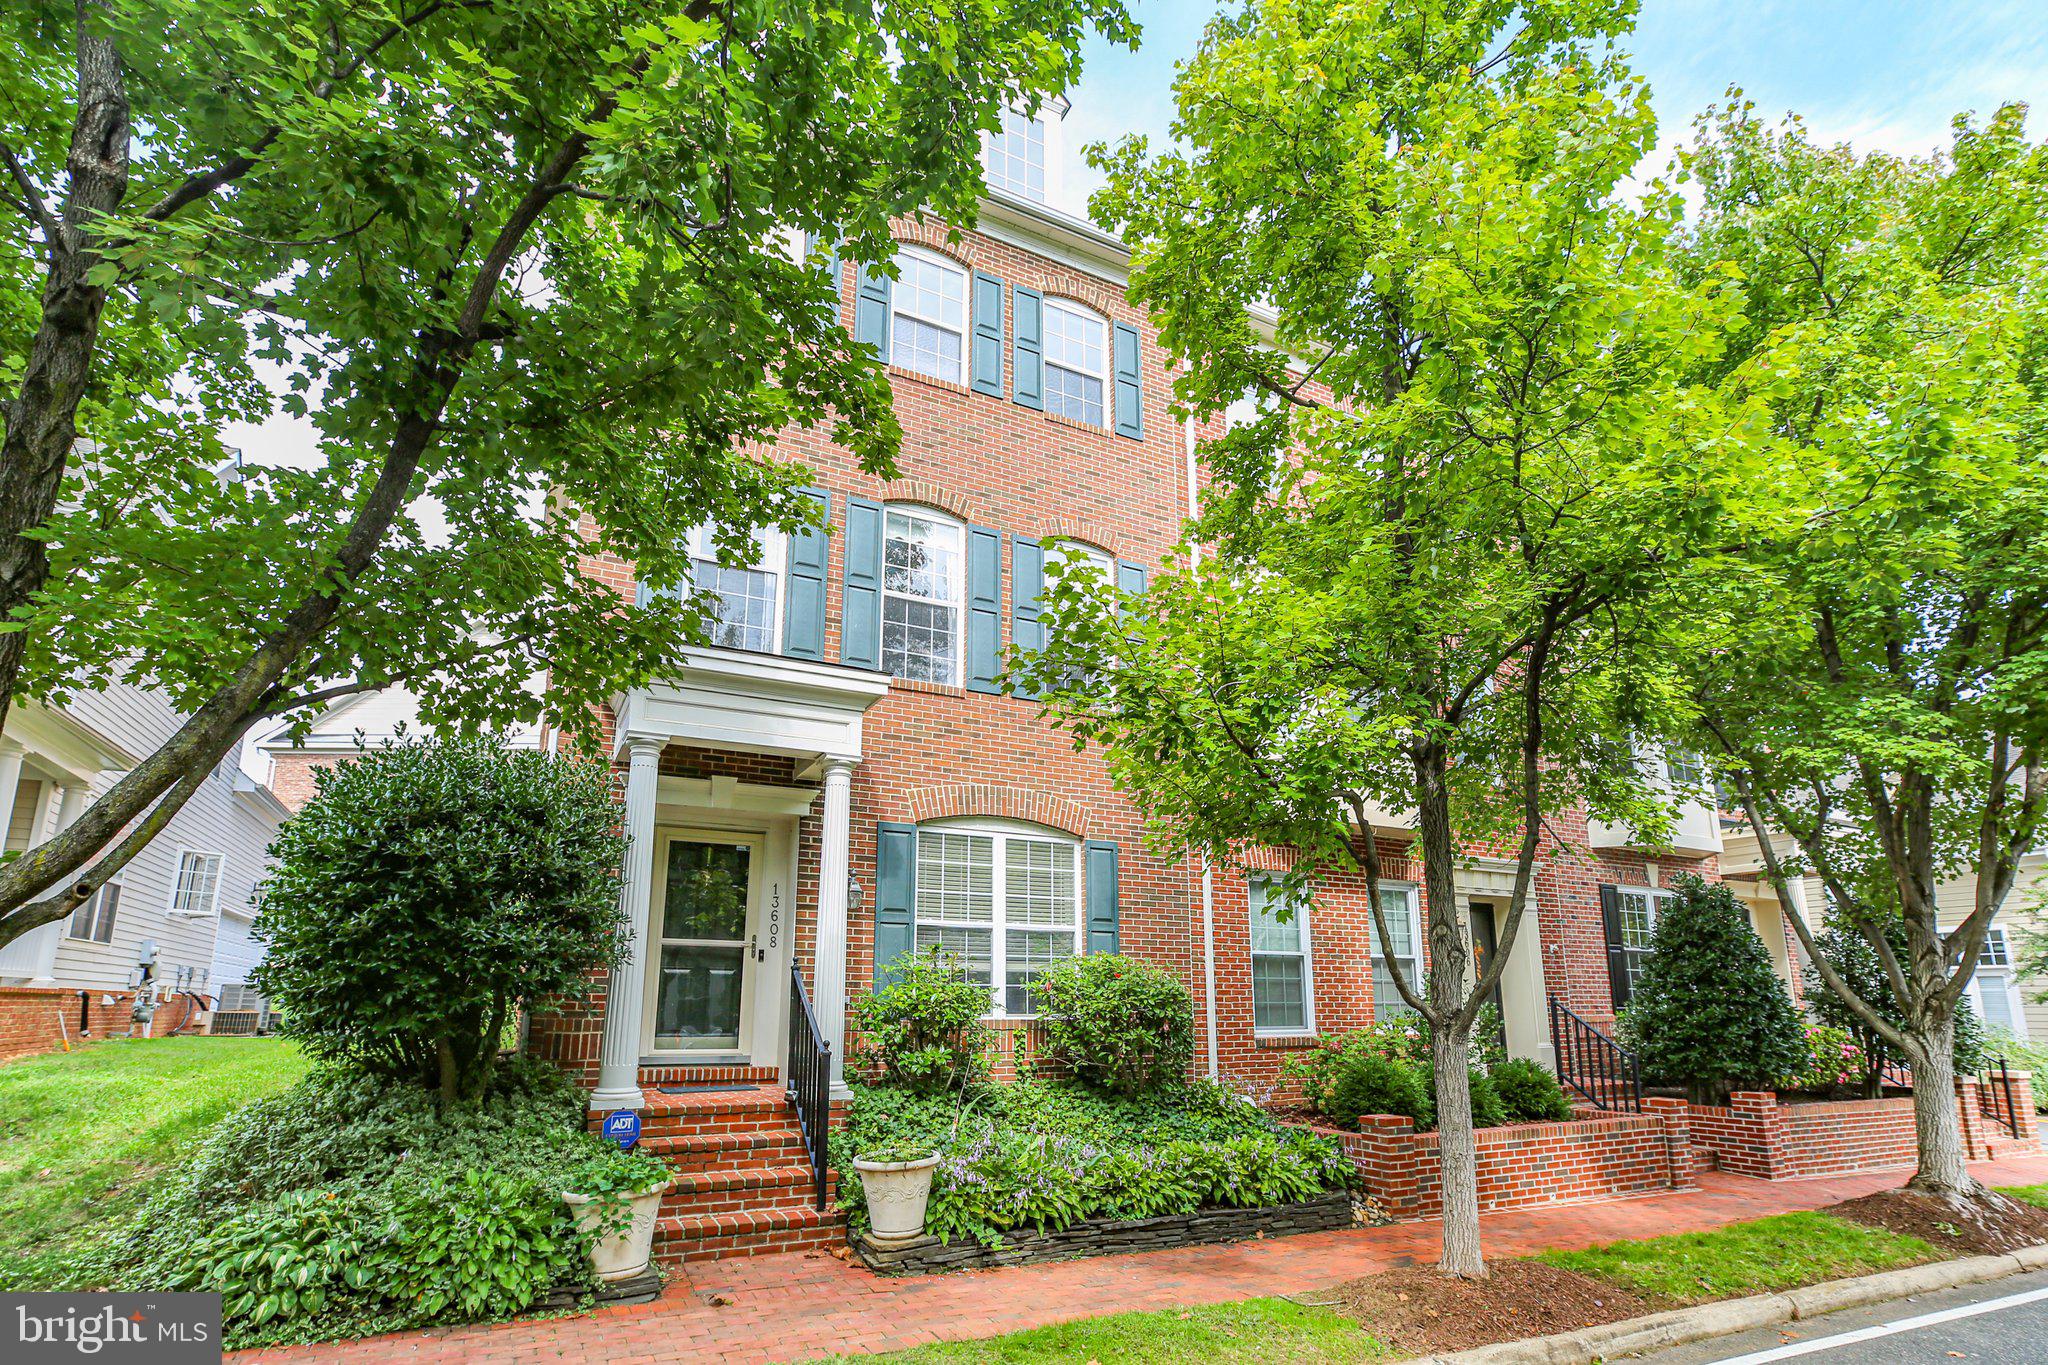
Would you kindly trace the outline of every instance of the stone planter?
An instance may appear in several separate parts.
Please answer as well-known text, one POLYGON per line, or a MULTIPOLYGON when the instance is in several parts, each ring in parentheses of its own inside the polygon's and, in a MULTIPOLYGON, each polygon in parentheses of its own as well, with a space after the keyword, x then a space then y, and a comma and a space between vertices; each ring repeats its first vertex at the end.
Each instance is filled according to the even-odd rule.
MULTIPOLYGON (((651 1260, 651 1246, 661 1200, 669 1185, 664 1183, 625 1198, 629 1216, 624 1226, 598 1239, 593 1245, 591 1255, 595 1273, 600 1281, 609 1282, 631 1279, 646 1272, 651 1260)), ((580 1229, 595 1231, 604 1221, 604 1202, 596 1197, 564 1192, 563 1197, 580 1229)))
POLYGON ((933 1174, 940 1157, 935 1155, 912 1162, 872 1162, 857 1158, 852 1163, 860 1175, 865 1193, 870 1227, 869 1240, 884 1246, 899 1245, 922 1237, 933 1174))

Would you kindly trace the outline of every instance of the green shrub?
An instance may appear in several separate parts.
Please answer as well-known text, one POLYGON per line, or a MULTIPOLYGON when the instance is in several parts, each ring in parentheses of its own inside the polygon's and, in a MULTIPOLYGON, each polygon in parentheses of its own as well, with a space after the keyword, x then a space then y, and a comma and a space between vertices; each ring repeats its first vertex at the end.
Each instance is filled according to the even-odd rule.
POLYGON ((506 748, 487 739, 397 743, 316 772, 317 795, 279 831, 254 933, 269 949, 251 981, 281 1007, 283 1028, 315 1058, 439 1088, 445 1099, 473 1099, 486 1089, 503 1030, 521 1003, 579 997, 591 988, 594 973, 617 960, 624 930, 616 879, 624 846, 608 768, 598 763, 506 748))
MULTIPOLYGON (((1903 1028, 1904 1017, 1891 990, 1890 979, 1875 949, 1855 927, 1835 924, 1816 936, 1820 953, 1852 990, 1890 1023, 1903 1028)), ((1861 1086, 1865 1097, 1876 1098, 1882 1094, 1882 1074, 1888 1062, 1901 1060, 1884 1037, 1821 982, 1807 993, 1807 1005, 1819 1023, 1846 1031, 1862 1060, 1861 1086)), ((1959 1077, 1974 1074, 1986 1059, 1985 1031, 1967 997, 1957 999, 1954 1016, 1954 1072, 1959 1077)), ((1883 930, 1895 955, 1902 963, 1910 955, 1904 923, 1892 919, 1883 930)))
POLYGON ((1328 1078, 1323 1100, 1316 1105, 1318 1112, 1340 1127, 1355 1128, 1361 1115, 1388 1114, 1408 1117, 1419 1131, 1433 1127, 1435 1119, 1434 1098, 1426 1071, 1402 1059, 1362 1048, 1344 1053, 1328 1078))
POLYGON ((220 1291, 229 1347, 317 1340, 507 1316, 528 1309, 554 1286, 588 1284, 588 1236, 576 1228, 560 1196, 565 1191, 600 1194, 659 1183, 668 1173, 655 1157, 626 1154, 584 1131, 583 1097, 551 1068, 516 1060, 505 1065, 484 1102, 443 1108, 431 1093, 356 1073, 329 1070, 223 1119, 187 1164, 169 1176, 144 1210, 134 1242, 108 1251, 102 1277, 115 1288, 220 1291))
POLYGON ((1036 987, 1045 1041, 1044 1055, 1079 1080, 1114 1095, 1129 1097, 1176 1086, 1184 1080, 1193 1054, 1193 1005, 1184 983, 1167 971, 1137 959, 1111 954, 1091 954, 1058 962, 1041 976, 1036 987))
POLYGON ((923 1092, 955 1089, 980 1079, 987 1073, 992 1031, 983 1019, 990 1007, 989 989, 966 980, 953 963, 934 950, 930 954, 910 955, 895 966, 892 982, 857 1001, 854 1012, 872 1070, 883 1081, 923 1092))
POLYGON ((1490 1073, 1475 1067, 1468 1072, 1468 1084, 1473 1126, 1477 1128, 1498 1127, 1510 1122, 1510 1115, 1490 1073))
POLYGON ((1351 1184, 1353 1168, 1333 1142, 1280 1124, 1258 1107, 1217 1085, 1200 1081, 1124 1099, 1068 1082, 1025 1081, 1010 1085, 974 1087, 960 1096, 917 1094, 895 1087, 856 1086, 845 1127, 831 1136, 833 1160, 841 1175, 842 1201, 859 1225, 865 1222, 864 1192, 851 1163, 854 1156, 896 1146, 940 1153, 927 1215, 927 1230, 949 1241, 963 1238, 998 1246, 1004 1233, 1022 1225, 1051 1231, 1088 1218, 1134 1218, 1215 1206, 1250 1207, 1304 1200, 1351 1184))
POLYGON ((1627 1030, 1647 1075, 1685 1085, 1696 1103, 1725 1103, 1729 1090, 1763 1088, 1798 1070, 1807 1057, 1801 1021, 1761 939, 1727 884, 1707 884, 1695 876, 1677 878, 1677 895, 1665 902, 1656 923, 1651 952, 1625 1010, 1627 1030))
POLYGON ((1573 1116, 1573 1110, 1556 1077, 1549 1069, 1530 1059, 1515 1058, 1496 1063, 1489 1073, 1492 1085, 1498 1095, 1510 1122, 1556 1122, 1568 1120, 1573 1116))

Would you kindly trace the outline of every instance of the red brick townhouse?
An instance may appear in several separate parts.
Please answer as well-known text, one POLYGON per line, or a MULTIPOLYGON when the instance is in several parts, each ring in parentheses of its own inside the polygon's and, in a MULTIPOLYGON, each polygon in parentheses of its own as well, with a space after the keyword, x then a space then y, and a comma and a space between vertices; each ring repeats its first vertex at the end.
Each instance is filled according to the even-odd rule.
MULTIPOLYGON (((1047 559, 1082 554, 1136 587, 1175 543, 1195 492, 1197 432, 1168 416, 1169 380, 1153 329, 1123 298, 1128 254, 1112 236, 1055 209, 1060 111, 989 140, 989 186, 978 228, 953 242, 936 222, 901 222, 896 280, 840 266, 845 322, 887 358, 904 435, 898 480, 877 481, 817 433, 792 432, 775 452, 810 468, 830 534, 762 534, 754 564, 696 563, 695 589, 718 597, 718 636, 674 677, 618 698, 610 718, 630 836, 626 894, 635 955, 580 1012, 536 1019, 531 1042, 591 1085, 595 1110, 645 1109, 648 1131, 674 1131, 676 1106, 736 1112, 752 1099, 661 1091, 689 1081, 776 1084, 789 1052, 795 973, 813 1005, 842 1086, 847 1006, 897 956, 942 945, 986 988, 1007 1048, 1028 1034, 1032 980, 1051 962, 1081 952, 1124 951, 1159 963, 1184 978, 1196 1003, 1199 1071, 1270 1079, 1286 1050, 1399 1010, 1357 886, 1334 884, 1309 914, 1280 923, 1257 884, 1156 857, 1141 842, 1139 816, 1101 766, 995 684, 1005 648, 1041 639, 1039 596, 1047 559)), ((1526 934, 1501 991, 1510 1045, 1522 1055, 1548 1056, 1547 995, 1605 1020, 1646 942, 1664 877, 1714 862, 1719 825, 1704 809, 1690 814, 1672 848, 1637 848, 1628 833, 1559 813, 1554 828, 1581 848, 1548 847, 1535 890, 1536 932, 1526 934)), ((1419 946, 1419 876, 1400 817, 1374 829, 1396 878, 1394 954, 1412 959, 1419 946)), ((1510 883, 1507 861, 1475 854, 1460 889, 1482 952, 1510 883)), ((687 1255, 721 1254, 754 1244, 712 1215, 680 1213, 687 1255)), ((630 599, 639 591, 630 564, 596 560, 591 567, 630 599)))

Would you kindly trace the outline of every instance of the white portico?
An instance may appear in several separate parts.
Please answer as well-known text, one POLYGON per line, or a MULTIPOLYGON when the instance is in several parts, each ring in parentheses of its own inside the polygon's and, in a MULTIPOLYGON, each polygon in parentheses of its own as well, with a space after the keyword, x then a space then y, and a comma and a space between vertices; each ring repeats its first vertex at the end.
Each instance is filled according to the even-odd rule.
POLYGON ((626 758, 624 904, 630 931, 628 954, 610 975, 592 1109, 640 1108, 642 1065, 778 1065, 784 1053, 797 907, 799 822, 814 813, 821 823, 812 1000, 832 1053, 834 1089, 842 1089, 852 770, 862 757, 862 718, 889 687, 888 675, 869 670, 737 650, 693 649, 679 675, 617 699, 615 755, 626 758), (661 775, 661 754, 671 746, 725 753, 770 755, 790 759, 794 783, 756 782, 733 776, 681 777, 661 775))

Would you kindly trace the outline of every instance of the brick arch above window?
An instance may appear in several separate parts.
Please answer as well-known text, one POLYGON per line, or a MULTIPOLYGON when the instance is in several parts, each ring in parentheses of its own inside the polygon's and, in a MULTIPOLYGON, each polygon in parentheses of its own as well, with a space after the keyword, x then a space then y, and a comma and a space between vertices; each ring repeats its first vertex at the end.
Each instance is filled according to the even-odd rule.
POLYGON ((1100 315, 1107 322, 1115 321, 1113 297, 1109 291, 1084 280, 1063 278, 1044 281, 1040 290, 1047 300, 1061 300, 1090 310, 1100 315))
POLYGON ((929 481, 914 479, 897 479, 884 484, 880 500, 890 504, 903 503, 919 504, 947 514, 967 523, 985 524, 989 519, 976 502, 960 492, 929 481))
POLYGON ((1285 874, 1292 869, 1297 859, 1297 850, 1290 847, 1259 845, 1240 845, 1236 851, 1236 860, 1244 869, 1285 874))
POLYGON ((1077 838, 1088 838, 1092 822, 1089 811, 1081 804, 1034 789, 998 784, 952 784, 912 789, 908 794, 912 820, 919 823, 935 820, 968 817, 1011 819, 1058 829, 1077 838))
POLYGON ((1041 538, 1048 541, 1077 541, 1103 551, 1114 557, 1120 557, 1118 541, 1109 528, 1098 522, 1086 518, 1067 516, 1053 517, 1042 524, 1041 538))
POLYGON ((973 267, 964 255, 960 244, 949 240, 949 230, 942 225, 929 221, 912 220, 895 223, 893 236, 897 246, 914 245, 939 254, 961 268, 972 271, 973 267))

